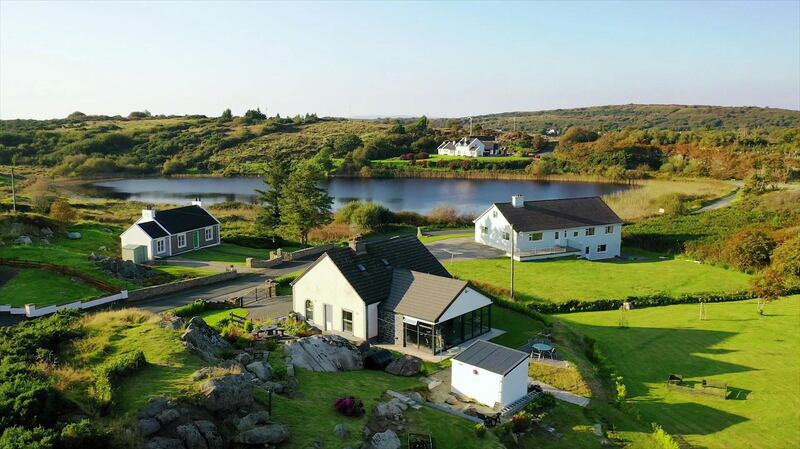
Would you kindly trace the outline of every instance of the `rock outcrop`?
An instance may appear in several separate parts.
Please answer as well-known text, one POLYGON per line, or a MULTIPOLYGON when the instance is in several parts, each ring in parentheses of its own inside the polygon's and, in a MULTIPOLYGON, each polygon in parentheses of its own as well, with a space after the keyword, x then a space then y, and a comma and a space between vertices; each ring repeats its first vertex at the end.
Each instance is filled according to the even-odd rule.
POLYGON ((203 396, 203 404, 205 408, 211 411, 230 411, 250 407, 253 403, 253 387, 252 383, 248 381, 246 376, 237 374, 210 379, 204 383, 201 388, 201 392, 203 396))
POLYGON ((291 356, 294 366, 314 371, 325 372, 346 371, 363 369, 363 358, 359 349, 343 337, 326 335, 316 335, 299 339, 287 346, 287 351, 291 356))
POLYGON ((391 430, 385 430, 387 431, 374 434, 370 440, 371 445, 373 449, 400 449, 402 445, 400 440, 396 433, 391 430))
POLYGON ((423 362, 420 358, 408 355, 404 355, 394 360, 386 367, 385 371, 393 375, 409 377, 418 375, 422 367, 423 362))
POLYGON ((286 425, 274 423, 252 428, 248 430, 237 434, 234 441, 241 444, 254 445, 258 445, 277 444, 287 440, 289 437, 289 430, 286 425))
POLYGON ((255 375, 260 381, 265 382, 270 381, 272 377, 272 367, 268 362, 264 361, 256 361, 246 365, 246 370, 255 375))
POLYGON ((193 317, 189 322, 181 338, 188 349, 198 355, 205 361, 209 363, 216 363, 220 361, 219 356, 222 352, 230 351, 234 348, 220 335, 218 331, 206 324, 202 318, 198 317, 193 317))

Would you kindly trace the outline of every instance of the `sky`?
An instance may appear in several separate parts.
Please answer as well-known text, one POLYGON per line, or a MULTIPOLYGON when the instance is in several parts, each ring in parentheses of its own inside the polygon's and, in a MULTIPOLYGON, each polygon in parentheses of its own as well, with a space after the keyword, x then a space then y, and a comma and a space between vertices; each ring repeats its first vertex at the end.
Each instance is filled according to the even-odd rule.
POLYGON ((800 0, 783 1, 637 2, 291 2, 24 2, 0 0, 0 118, 58 118, 77 110, 88 114, 127 115, 130 111, 147 109, 154 114, 204 114, 215 117, 228 107, 238 116, 251 107, 283 115, 312 112, 325 116, 427 115, 431 117, 455 117, 512 111, 528 111, 613 104, 655 103, 777 107, 800 110, 800 0))

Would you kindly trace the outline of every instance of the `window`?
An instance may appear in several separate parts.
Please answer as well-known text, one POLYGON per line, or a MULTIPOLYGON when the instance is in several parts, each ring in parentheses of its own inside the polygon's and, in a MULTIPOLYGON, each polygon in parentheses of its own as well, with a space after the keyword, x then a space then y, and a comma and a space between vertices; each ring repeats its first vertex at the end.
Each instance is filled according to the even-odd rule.
POLYGON ((353 322, 352 311, 342 310, 342 331, 352 333, 353 331, 353 322))
POLYGON ((212 240, 213 238, 214 233, 213 231, 213 227, 206 227, 205 230, 205 240, 208 241, 212 240))
POLYGON ((597 252, 606 252, 607 250, 607 246, 606 244, 602 244, 597 246, 597 252))
POLYGON ((484 226, 481 226, 481 234, 484 235, 488 235, 488 227, 484 226))
POLYGON ((156 240, 156 252, 159 253, 164 253, 165 251, 165 240, 163 239, 160 239, 156 240))
POLYGON ((495 218, 496 218, 498 213, 496 210, 492 212, 492 217, 495 218))
POLYGON ((578 231, 574 231, 573 233, 573 237, 578 237, 578 231))
POLYGON ((593 228, 586 228, 585 231, 585 235, 587 236, 591 236, 595 235, 595 228, 591 227, 593 228))
POLYGON ((313 322, 313 302, 310 300, 306 300, 305 303, 305 317, 307 321, 312 322, 313 322))
POLYGON ((605 233, 608 234, 612 234, 614 231, 614 226, 612 225, 610 225, 605 227, 605 233))
POLYGON ((509 240, 510 238, 510 233, 508 232, 503 232, 502 237, 503 240, 509 240))
POLYGON ((559 238, 559 233, 557 230, 555 233, 555 239, 558 240, 559 238))
POLYGON ((588 255, 590 251, 590 247, 588 246, 586 246, 585 249, 585 254, 587 254, 588 255))
POLYGON ((543 239, 543 234, 540 232, 536 232, 538 233, 530 233, 528 237, 529 237, 529 241, 539 241, 543 239))
POLYGON ((186 235, 184 234, 178 234, 177 237, 177 241, 178 247, 180 247, 181 248, 186 246, 186 235))

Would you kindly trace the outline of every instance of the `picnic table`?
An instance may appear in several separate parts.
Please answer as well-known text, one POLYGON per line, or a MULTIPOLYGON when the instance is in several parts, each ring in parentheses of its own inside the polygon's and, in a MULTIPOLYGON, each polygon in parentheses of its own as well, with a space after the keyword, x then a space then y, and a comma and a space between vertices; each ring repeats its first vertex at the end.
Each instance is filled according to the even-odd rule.
POLYGON ((253 335, 259 338, 280 338, 285 336, 285 329, 277 326, 278 325, 264 325, 257 328, 253 331, 253 335))

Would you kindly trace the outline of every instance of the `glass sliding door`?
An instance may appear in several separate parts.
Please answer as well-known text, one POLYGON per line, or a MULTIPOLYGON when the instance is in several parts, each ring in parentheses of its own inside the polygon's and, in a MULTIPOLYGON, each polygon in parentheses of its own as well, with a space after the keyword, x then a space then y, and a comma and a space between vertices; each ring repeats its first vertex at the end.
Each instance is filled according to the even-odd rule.
POLYGON ((464 342, 488 332, 491 328, 491 305, 483 307, 435 325, 435 334, 437 343, 435 350, 437 351, 447 350, 464 342))

